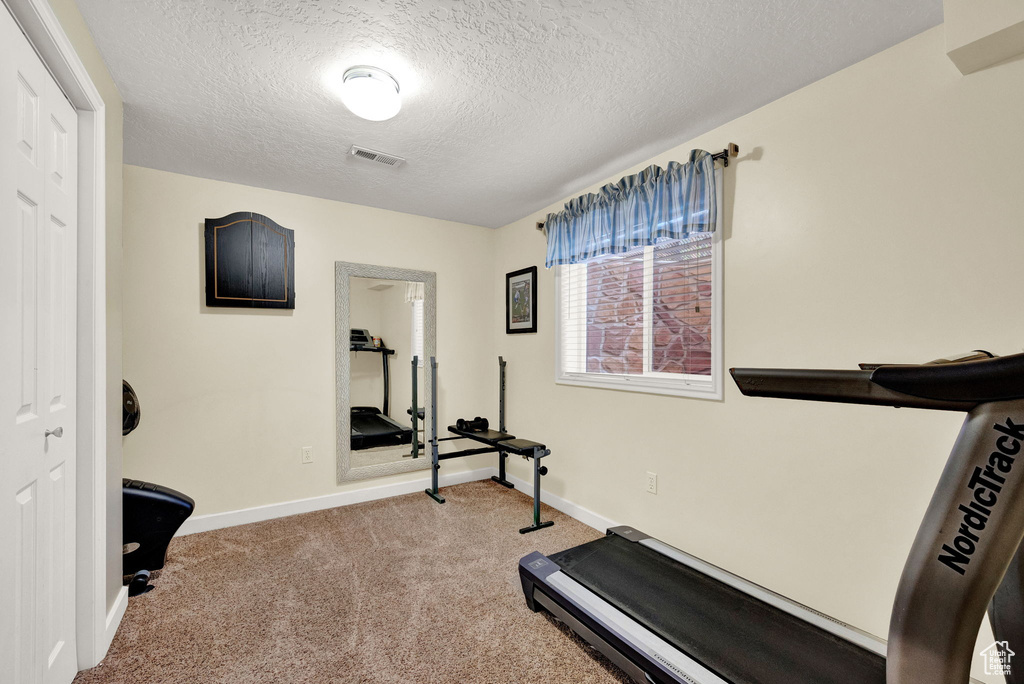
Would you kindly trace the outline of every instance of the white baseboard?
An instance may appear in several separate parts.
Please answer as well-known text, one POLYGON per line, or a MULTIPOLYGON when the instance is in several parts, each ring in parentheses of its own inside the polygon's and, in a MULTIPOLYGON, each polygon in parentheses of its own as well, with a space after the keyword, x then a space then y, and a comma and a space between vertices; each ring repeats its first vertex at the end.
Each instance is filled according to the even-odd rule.
MULTIPOLYGON (((278 503, 238 510, 191 517, 182 524, 175 536, 181 536, 320 510, 423 491, 431 485, 428 477, 405 482, 380 485, 299 500, 278 503)), ((438 484, 443 487, 488 478, 498 471, 493 467, 440 475, 438 484)))
MULTIPOLYGON (((541 501, 546 504, 575 519, 603 533, 610 527, 618 526, 618 523, 579 505, 546 491, 542 487, 541 492, 541 501)), ((514 484, 518 490, 532 498, 533 492, 533 481, 527 481, 510 474, 506 473, 506 479, 514 484)), ((493 473, 497 474, 496 467, 493 473)))
MULTIPOLYGON (((317 497, 278 503, 238 510, 197 516, 190 518, 183 523, 175 536, 181 536, 320 510, 419 492, 429 487, 429 477, 405 482, 379 485, 317 497)), ((601 532, 620 524, 601 515, 542 489, 541 494, 542 502, 601 532)), ((488 479, 497 473, 495 466, 468 471, 440 475, 439 484, 443 487, 474 481, 488 479)), ((507 480, 512 482, 520 492, 532 497, 533 483, 507 473, 507 480)))

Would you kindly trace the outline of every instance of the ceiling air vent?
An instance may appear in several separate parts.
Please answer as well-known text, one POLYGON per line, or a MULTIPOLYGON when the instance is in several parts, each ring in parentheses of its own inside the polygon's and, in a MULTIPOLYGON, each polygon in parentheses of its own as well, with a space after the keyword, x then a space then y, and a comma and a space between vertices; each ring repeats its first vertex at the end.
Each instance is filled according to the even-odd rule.
POLYGON ((351 155, 362 159, 396 168, 404 164, 406 160, 400 157, 353 145, 350 150, 351 155))

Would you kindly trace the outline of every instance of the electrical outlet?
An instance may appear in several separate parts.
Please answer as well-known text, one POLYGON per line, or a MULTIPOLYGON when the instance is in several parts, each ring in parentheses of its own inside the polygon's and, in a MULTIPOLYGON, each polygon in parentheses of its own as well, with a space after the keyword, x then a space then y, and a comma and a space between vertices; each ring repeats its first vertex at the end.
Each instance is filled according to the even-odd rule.
POLYGON ((310 445, 306 447, 302 447, 301 451, 302 455, 302 463, 305 464, 313 463, 313 449, 310 445))
POLYGON ((646 492, 653 494, 657 494, 657 474, 649 471, 646 473, 647 477, 646 492))

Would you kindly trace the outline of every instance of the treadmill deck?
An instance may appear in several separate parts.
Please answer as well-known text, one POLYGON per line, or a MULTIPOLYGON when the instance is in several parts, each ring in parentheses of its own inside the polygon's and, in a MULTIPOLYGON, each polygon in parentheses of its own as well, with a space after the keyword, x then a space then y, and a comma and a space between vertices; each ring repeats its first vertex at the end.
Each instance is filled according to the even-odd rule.
POLYGON ((873 653, 642 545, 613 534, 550 556, 562 572, 729 682, 737 684, 885 684, 885 658, 873 653))
POLYGON ((351 413, 351 449, 356 450, 378 447, 411 444, 412 438, 412 432, 411 428, 401 425, 389 417, 379 413, 351 413))

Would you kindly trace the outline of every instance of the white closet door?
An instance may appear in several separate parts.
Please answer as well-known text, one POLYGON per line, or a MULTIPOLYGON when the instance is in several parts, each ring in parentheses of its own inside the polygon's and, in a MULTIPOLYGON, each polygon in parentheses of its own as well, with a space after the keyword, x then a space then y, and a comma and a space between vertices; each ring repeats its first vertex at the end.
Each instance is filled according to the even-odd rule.
POLYGON ((77 120, 75 112, 5 8, 0 3, 0 664, 0 681, 21 684, 66 684, 76 675, 75 618, 75 464, 77 120))

